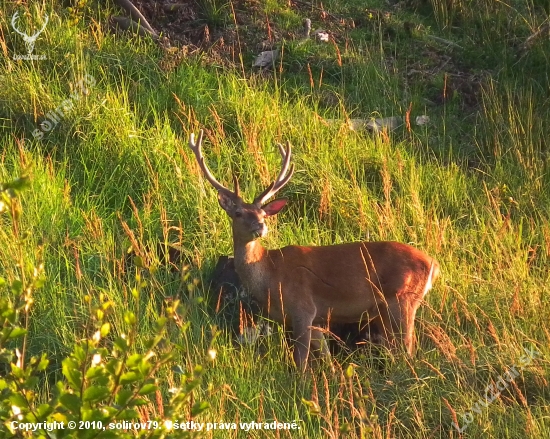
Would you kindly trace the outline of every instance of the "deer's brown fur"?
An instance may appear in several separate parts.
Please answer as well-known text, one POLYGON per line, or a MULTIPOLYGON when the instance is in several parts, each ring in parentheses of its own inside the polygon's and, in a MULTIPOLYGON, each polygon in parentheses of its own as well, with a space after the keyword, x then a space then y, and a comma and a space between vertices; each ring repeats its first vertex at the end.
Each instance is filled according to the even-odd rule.
POLYGON ((331 323, 351 323, 370 320, 388 347, 395 347, 397 341, 402 341, 408 353, 412 354, 414 343, 414 320, 417 309, 439 274, 439 265, 436 260, 412 246, 396 242, 361 242, 327 246, 289 246, 275 250, 266 250, 257 239, 267 234, 265 218, 275 215, 285 206, 287 200, 279 199, 263 204, 289 181, 294 167, 288 172, 291 151, 289 143, 286 151, 279 145, 283 160, 282 170, 276 180, 250 204, 243 201, 235 178, 235 191, 228 190, 214 178, 206 166, 201 152, 202 130, 198 142, 191 135, 190 144, 208 181, 217 189, 220 204, 232 220, 235 268, 242 282, 271 318, 292 328, 295 343, 294 359, 299 369, 305 369, 310 350, 328 353, 322 332, 316 328, 331 323))

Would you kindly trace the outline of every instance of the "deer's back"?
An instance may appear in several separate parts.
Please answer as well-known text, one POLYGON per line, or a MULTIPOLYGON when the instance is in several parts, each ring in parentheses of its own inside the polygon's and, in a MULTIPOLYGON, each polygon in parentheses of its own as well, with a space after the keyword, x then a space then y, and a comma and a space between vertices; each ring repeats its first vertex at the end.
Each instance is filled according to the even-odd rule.
POLYGON ((435 280, 438 270, 438 263, 423 252, 411 246, 396 242, 359 242, 327 246, 289 246, 276 250, 268 250, 268 262, 272 269, 272 275, 269 284, 269 291, 279 291, 284 307, 316 307, 318 314, 324 314, 330 311, 333 321, 352 321, 370 309, 376 309, 379 304, 399 294, 415 294, 421 297, 425 289, 430 273, 435 280))

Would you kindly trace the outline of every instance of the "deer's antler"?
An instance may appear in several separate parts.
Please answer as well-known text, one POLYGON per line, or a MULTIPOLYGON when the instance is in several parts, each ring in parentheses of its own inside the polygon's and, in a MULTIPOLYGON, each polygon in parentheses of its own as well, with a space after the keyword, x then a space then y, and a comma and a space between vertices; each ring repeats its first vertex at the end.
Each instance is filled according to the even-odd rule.
POLYGON ((32 35, 30 36, 25 33, 21 32, 16 26, 16 22, 19 17, 19 12, 17 12, 13 15, 11 23, 12 24, 12 28, 26 40, 32 40, 38 37, 44 30, 49 20, 49 16, 47 13, 45 16, 45 20, 41 29, 32 35))
POLYGON ((216 190, 225 194, 234 200, 240 198, 239 193, 239 186, 238 181, 235 175, 233 176, 234 180, 235 188, 233 192, 218 182, 206 165, 204 157, 202 153, 202 145, 204 130, 201 129, 198 137, 198 141, 196 143, 194 133, 190 133, 189 145, 195 155, 197 161, 205 177, 216 190))
POLYGON ((19 17, 19 12, 16 12, 13 16, 11 21, 12 27, 16 32, 16 33, 20 34, 23 38, 27 38, 28 36, 24 33, 17 29, 16 24, 15 24, 17 20, 19 17))
POLYGON ((11 21, 12 27, 18 34, 22 36, 29 54, 33 51, 36 38, 43 32, 49 20, 48 14, 45 15, 45 20, 43 24, 41 29, 30 36, 25 33, 20 31, 16 26, 16 22, 19 17, 19 13, 17 11, 13 16, 11 21))
POLYGON ((46 13, 43 25, 41 29, 30 37, 33 38, 33 39, 37 37, 38 37, 39 34, 43 32, 49 20, 49 16, 46 13))
POLYGON ((291 165, 288 173, 291 155, 291 146, 289 141, 287 141, 287 148, 286 152, 284 148, 281 144, 277 144, 282 157, 282 169, 274 182, 270 186, 254 199, 253 203, 260 207, 270 198, 273 196, 288 183, 292 176, 294 171, 294 164, 291 165))

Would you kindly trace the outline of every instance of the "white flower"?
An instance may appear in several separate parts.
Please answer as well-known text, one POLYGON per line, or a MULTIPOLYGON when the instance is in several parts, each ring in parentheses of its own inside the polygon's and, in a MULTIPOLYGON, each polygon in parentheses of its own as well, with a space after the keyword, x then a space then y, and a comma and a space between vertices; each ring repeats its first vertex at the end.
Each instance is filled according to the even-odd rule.
POLYGON ((11 407, 13 414, 18 418, 16 419, 21 420, 23 419, 23 415, 21 414, 21 410, 18 406, 12 405, 11 407))
POLYGON ((92 337, 95 342, 99 342, 101 338, 101 334, 99 330, 94 333, 93 337, 92 337))
POLYGON ((101 354, 98 353, 93 355, 92 362, 91 361, 92 366, 96 366, 100 364, 101 362, 101 354))

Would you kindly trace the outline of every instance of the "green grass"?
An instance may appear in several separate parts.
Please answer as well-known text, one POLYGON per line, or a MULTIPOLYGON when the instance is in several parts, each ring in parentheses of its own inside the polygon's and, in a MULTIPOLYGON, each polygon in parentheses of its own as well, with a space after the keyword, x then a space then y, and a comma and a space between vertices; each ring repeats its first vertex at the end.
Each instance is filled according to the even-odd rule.
MULTIPOLYGON (((89 310, 84 295, 97 302, 101 293, 116 304, 108 318, 116 335, 125 331, 124 310, 133 310, 139 319, 139 341, 146 338, 164 307, 164 298, 180 295, 188 308, 189 332, 169 334, 184 370, 203 362, 216 326, 225 327, 208 300, 207 282, 218 255, 232 253, 230 225, 212 190, 200 175, 187 141, 190 132, 206 129, 205 155, 219 180, 230 183, 232 170, 238 173, 243 191, 249 200, 277 174, 279 163, 275 142, 291 140, 297 172, 283 193, 291 203, 272 225, 265 245, 274 249, 288 244, 317 245, 363 240, 396 240, 413 244, 440 260, 442 274, 419 313, 416 324, 420 344, 415 358, 388 357, 383 370, 368 350, 334 359, 336 373, 324 366, 304 376, 292 370, 289 351, 279 333, 258 345, 237 347, 225 329, 213 343, 218 355, 208 368, 197 397, 212 404, 200 422, 301 421, 300 432, 210 432, 208 437, 442 437, 460 437, 451 424, 483 396, 485 387, 519 362, 525 346, 534 345, 542 353, 499 398, 475 416, 462 437, 512 438, 550 436, 549 343, 550 168, 548 158, 550 103, 548 99, 549 43, 543 39, 524 54, 517 47, 544 21, 546 3, 517 0, 511 2, 430 0, 392 10, 382 2, 323 1, 326 11, 362 23, 354 28, 321 21, 319 9, 291 8, 282 1, 236 3, 238 12, 248 8, 267 39, 264 12, 268 12, 274 28, 299 35, 301 18, 311 17, 314 28, 327 27, 337 35, 336 44, 299 43, 287 37, 279 69, 265 77, 251 71, 249 64, 221 68, 207 49, 185 57, 175 68, 158 67, 173 55, 146 41, 108 33, 106 18, 112 12, 91 2, 72 13, 51 1, 28 7, 35 20, 48 10, 51 22, 37 41, 34 52, 48 55, 45 61, 12 61, 13 53, 25 53, 21 38, 10 31, 14 3, 0 0, 3 60, 0 66, 0 182, 28 173, 32 188, 21 195, 22 214, 17 232, 6 217, 0 217, 0 276, 10 281, 43 262, 48 282, 35 295, 27 348, 33 356, 45 351, 53 359, 48 376, 60 379, 60 361, 89 330, 89 310), (344 119, 403 115, 412 103, 411 117, 428 114, 431 124, 380 136, 347 130, 344 119), (79 77, 89 73, 97 82, 62 121, 39 142, 31 136, 45 115, 70 96, 79 77), (191 271, 190 279, 169 271, 150 250, 159 242, 178 242, 191 271), (465 104, 469 90, 460 84, 442 101, 436 100, 460 73, 480 77, 475 106, 465 104), (155 269, 137 269, 126 261, 132 243, 122 224, 127 223, 140 250, 148 254, 155 269), (137 301, 131 294, 137 270, 147 282, 137 301), (428 35, 438 36, 464 47, 447 49, 428 35), (319 415, 311 414, 302 399, 318 402, 319 415), (412 36, 404 30, 404 22, 412 23, 412 36), (351 378, 345 373, 349 364, 355 364, 351 378), (324 119, 342 119, 342 123, 327 124, 324 119), (425 73, 410 77, 411 68, 425 73), (350 433, 338 432, 348 422, 350 433)), ((218 13, 224 2, 203 2, 217 25, 233 25, 218 13)), ((161 385, 165 393, 178 378, 168 369, 161 385)), ((236 30, 247 36, 246 23, 240 23, 236 30)))

